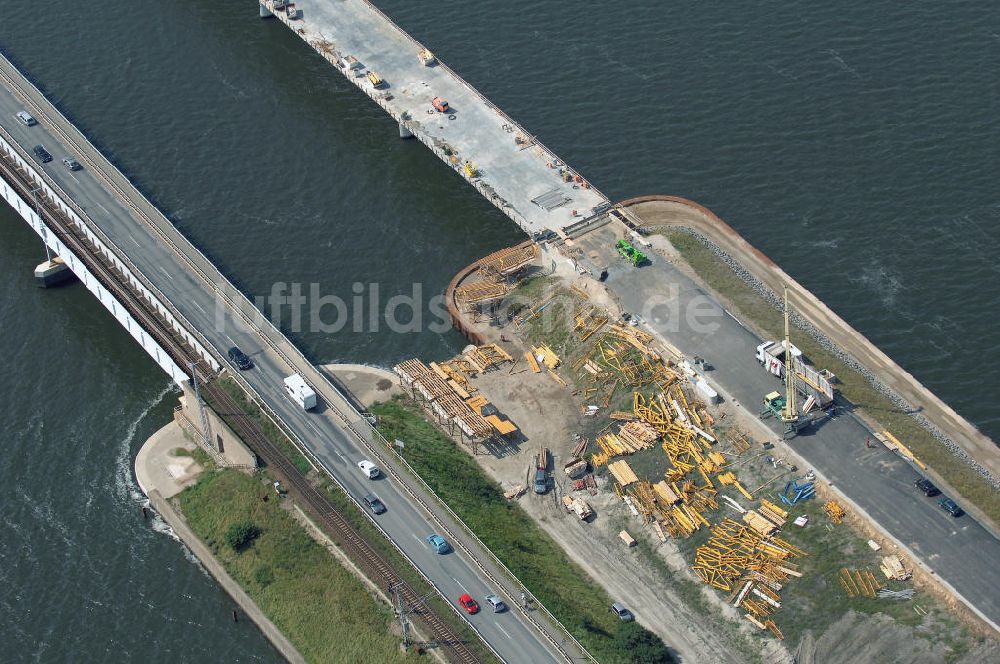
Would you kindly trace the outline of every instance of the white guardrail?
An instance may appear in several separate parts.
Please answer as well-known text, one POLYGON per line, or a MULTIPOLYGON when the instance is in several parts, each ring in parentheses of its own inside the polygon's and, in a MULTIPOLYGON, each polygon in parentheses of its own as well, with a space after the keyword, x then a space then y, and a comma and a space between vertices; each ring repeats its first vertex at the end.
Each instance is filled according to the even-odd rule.
MULTIPOLYGON (((353 422, 327 397, 327 404, 343 421, 346 429, 354 433, 360 443, 382 461, 382 456, 354 426, 354 422, 364 422, 374 439, 379 440, 387 451, 394 452, 393 447, 353 406, 350 401, 325 375, 315 369, 313 365, 285 335, 272 325, 239 289, 215 267, 209 259, 174 227, 128 180, 62 113, 47 101, 41 91, 23 76, 6 57, 0 55, 0 65, 21 80, 21 84, 4 75, 12 88, 33 111, 38 119, 42 120, 72 148, 100 180, 162 240, 198 277, 260 336, 292 372, 309 373, 321 391, 332 392, 355 418, 353 422), (154 216, 158 215, 167 228, 156 222, 127 195, 126 188, 132 188, 154 216), (274 335, 289 348, 299 363, 294 363, 270 336, 274 335), (219 279, 215 283, 204 270, 195 264, 195 260, 203 262, 219 279), (34 94, 58 115, 55 119, 40 104, 30 97, 34 94), (112 170, 111 175, 89 155, 95 153, 112 170), (248 310, 265 325, 259 325, 249 316, 248 310), (193 259, 177 244, 194 254, 193 259), (68 127, 68 132, 59 126, 60 122, 68 127), (29 91, 21 89, 26 85, 29 91)), ((592 662, 598 662, 589 652, 565 627, 518 579, 397 452, 395 457, 461 528, 466 535, 514 582, 565 636, 565 640, 571 642, 592 662)), ((534 625, 567 660, 571 659, 564 649, 485 567, 478 558, 394 472, 397 482, 463 550, 482 572, 505 593, 513 606, 518 606, 525 618, 534 625)), ((322 468, 361 510, 360 505, 326 467, 318 462, 300 438, 288 429, 271 410, 260 393, 236 372, 230 372, 241 386, 251 395, 268 418, 286 434, 296 447, 317 469, 322 468)), ((448 602, 446 597, 383 530, 386 537, 465 622, 478 634, 478 630, 448 602)), ((215 348, 194 325, 170 305, 171 309, 207 349, 215 348)), ((161 292, 150 284, 151 289, 165 301, 169 302, 161 292)), ((135 267, 137 275, 148 281, 144 274, 135 267)), ((486 643, 499 659, 503 659, 486 643)), ((82 215, 91 224, 92 220, 82 215)))

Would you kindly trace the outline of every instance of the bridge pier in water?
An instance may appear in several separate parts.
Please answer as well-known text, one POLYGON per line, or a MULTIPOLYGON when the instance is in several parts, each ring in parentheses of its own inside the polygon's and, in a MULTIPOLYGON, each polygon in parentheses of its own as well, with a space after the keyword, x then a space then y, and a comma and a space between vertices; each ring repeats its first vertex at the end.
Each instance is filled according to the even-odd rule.
POLYGON ((34 270, 34 274, 38 286, 44 288, 55 287, 71 281, 76 277, 68 265, 66 265, 62 258, 55 256, 39 264, 34 270))

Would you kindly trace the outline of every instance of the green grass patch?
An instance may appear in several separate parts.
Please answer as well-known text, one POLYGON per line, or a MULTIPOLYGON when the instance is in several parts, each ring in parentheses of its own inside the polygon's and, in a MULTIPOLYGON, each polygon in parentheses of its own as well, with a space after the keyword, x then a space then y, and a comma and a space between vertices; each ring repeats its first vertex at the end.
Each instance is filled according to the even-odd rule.
MULTIPOLYGON (((405 441, 404 456, 417 472, 539 600, 604 664, 634 662, 627 645, 636 642, 634 633, 625 634, 621 623, 608 610, 611 600, 518 505, 505 500, 500 489, 467 453, 425 419, 418 405, 402 396, 371 408, 380 418, 380 430, 390 440, 397 438, 405 441)), ((649 662, 670 661, 669 652, 661 646, 661 659, 645 659, 649 662)))
MULTIPOLYGON (((809 334, 800 332, 793 341, 816 367, 832 370, 840 381, 838 388, 842 395, 902 441, 919 457, 939 474, 967 501, 977 506, 995 523, 1000 523, 1000 494, 971 467, 954 456, 912 417, 875 389, 867 379, 821 345, 809 334)), ((783 315, 753 290, 702 242, 683 230, 661 230, 685 260, 710 288, 725 297, 747 321, 772 338, 779 338, 783 329, 783 315)))
POLYGON ((198 482, 177 496, 181 509, 191 528, 209 547, 228 572, 309 662, 400 662, 419 661, 415 654, 403 654, 399 648, 400 640, 389 631, 394 619, 391 609, 374 599, 360 581, 345 569, 290 516, 261 479, 231 470, 204 472, 198 482), (227 532, 241 524, 251 524, 260 531, 247 545, 234 549, 227 542, 227 532))
MULTIPOLYGON (((324 472, 314 480, 324 489, 338 511, 366 540, 373 548, 380 552, 397 572, 422 596, 429 596, 428 603, 439 617, 450 625, 455 631, 479 656, 483 662, 495 662, 496 658, 486 647, 479 638, 432 589, 407 560, 393 546, 378 529, 374 527, 337 485, 324 472)), ((219 382, 239 405, 259 423, 265 434, 285 455, 293 460, 297 469, 304 474, 309 475, 313 467, 293 444, 284 432, 275 425, 245 393, 240 386, 228 377, 223 377, 219 382)))

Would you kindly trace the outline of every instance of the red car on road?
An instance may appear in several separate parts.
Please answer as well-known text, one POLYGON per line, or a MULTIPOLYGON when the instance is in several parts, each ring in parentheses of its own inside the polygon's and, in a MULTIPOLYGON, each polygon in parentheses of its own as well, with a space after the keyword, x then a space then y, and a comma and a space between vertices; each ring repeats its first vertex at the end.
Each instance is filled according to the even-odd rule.
POLYGON ((470 614, 476 614, 479 610, 479 606, 476 601, 467 593, 460 596, 458 600, 460 605, 470 614))

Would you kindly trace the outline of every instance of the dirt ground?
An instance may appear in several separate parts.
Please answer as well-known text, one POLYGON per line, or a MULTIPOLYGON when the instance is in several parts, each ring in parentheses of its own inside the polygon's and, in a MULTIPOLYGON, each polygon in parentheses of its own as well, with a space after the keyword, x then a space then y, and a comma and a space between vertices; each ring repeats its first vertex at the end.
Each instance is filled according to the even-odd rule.
MULTIPOLYGON (((751 628, 720 594, 703 585, 689 568, 689 559, 671 539, 663 544, 633 516, 600 476, 597 491, 573 492, 572 483, 562 470, 581 435, 592 440, 594 431, 607 422, 607 408, 591 419, 581 413, 582 398, 558 384, 545 373, 533 374, 522 357, 528 345, 512 323, 491 324, 481 323, 473 326, 519 360, 513 365, 472 378, 472 382, 522 431, 519 442, 502 448, 480 449, 477 460, 506 490, 523 485, 529 489, 519 500, 526 511, 548 531, 567 553, 614 597, 627 603, 642 624, 659 635, 686 662, 746 662, 748 649, 763 662, 832 661, 862 664, 872 661, 946 662, 946 649, 927 648, 927 639, 915 637, 914 628, 898 624, 885 615, 876 619, 851 613, 819 636, 808 634, 797 644, 782 643, 751 628), (542 446, 551 450, 553 489, 541 497, 530 490, 534 457, 542 446), (561 507, 563 495, 580 495, 594 508, 595 516, 585 523, 561 507), (636 548, 627 549, 617 535, 623 529, 649 546, 670 572, 665 575, 662 563, 655 565, 636 548), (864 643, 846 652, 837 645, 845 638, 853 640, 863 633, 864 643), (902 653, 908 649, 921 654, 915 659, 882 657, 889 653, 902 653), (692 609, 692 600, 701 605, 701 612, 692 609)), ((758 442, 740 461, 739 478, 751 490, 769 481, 769 487, 806 474, 800 459, 761 449, 761 442, 773 440, 773 433, 740 404, 723 396, 723 404, 713 409, 717 430, 737 426, 758 442)), ((608 256, 586 256, 586 242, 575 250, 576 262, 557 254, 544 254, 545 274, 587 292, 591 303, 600 304, 616 317, 622 312, 613 294, 594 279, 579 274, 577 268, 599 266, 608 256)), ((665 237, 653 236, 650 250, 691 273, 665 237)), ((976 645, 971 652, 996 656, 998 642, 987 640, 976 645)), ((917 630, 930 629, 925 621, 917 630)), ((595 451, 592 442, 585 454, 595 451)), ((974 661, 965 655, 960 661, 974 661)))
MULTIPOLYGON (((593 427, 593 422, 581 414, 580 399, 544 373, 534 375, 522 356, 528 346, 518 339, 514 326, 498 327, 476 326, 514 356, 522 358, 512 367, 506 367, 474 377, 471 382, 493 401, 502 413, 521 428, 522 441, 499 449, 481 449, 476 459, 505 490, 521 485, 529 489, 519 500, 530 516, 540 523, 565 551, 615 598, 625 601, 643 625, 658 634, 687 663, 745 662, 714 626, 692 615, 685 603, 635 549, 627 549, 617 535, 625 527, 635 538, 645 538, 655 546, 673 572, 692 582, 696 581, 681 553, 669 542, 662 546, 649 529, 644 530, 600 477, 596 494, 573 492, 571 482, 562 469, 578 440, 575 436, 593 427), (552 454, 553 487, 546 495, 536 495, 530 490, 534 458, 540 447, 547 447, 552 454), (593 507, 595 514, 586 524, 562 507, 561 500, 563 495, 580 495, 593 507)), ((791 661, 779 645, 769 644, 765 662, 791 661)), ((737 614, 714 593, 702 591, 704 598, 735 618, 737 614)), ((600 298, 597 288, 590 288, 591 298, 613 305, 610 298, 600 298)), ((564 271, 572 278, 572 271, 557 268, 557 274, 564 271)))

